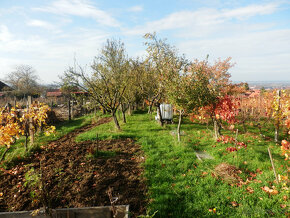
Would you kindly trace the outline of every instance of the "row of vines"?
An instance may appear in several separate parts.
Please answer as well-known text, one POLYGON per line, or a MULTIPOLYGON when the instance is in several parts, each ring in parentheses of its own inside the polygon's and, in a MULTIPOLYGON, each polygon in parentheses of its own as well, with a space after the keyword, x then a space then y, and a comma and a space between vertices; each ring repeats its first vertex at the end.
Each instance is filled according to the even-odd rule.
POLYGON ((34 136, 37 134, 41 134, 50 135, 55 131, 55 127, 47 124, 48 113, 50 109, 47 105, 39 103, 33 103, 28 108, 22 109, 15 107, 6 107, 0 108, 0 145, 6 147, 6 149, 3 153, 1 157, 0 161, 4 160, 6 153, 11 149, 11 145, 15 144, 18 139, 22 136, 25 137, 25 150, 28 151, 28 141, 30 140, 31 146, 34 142, 34 136))

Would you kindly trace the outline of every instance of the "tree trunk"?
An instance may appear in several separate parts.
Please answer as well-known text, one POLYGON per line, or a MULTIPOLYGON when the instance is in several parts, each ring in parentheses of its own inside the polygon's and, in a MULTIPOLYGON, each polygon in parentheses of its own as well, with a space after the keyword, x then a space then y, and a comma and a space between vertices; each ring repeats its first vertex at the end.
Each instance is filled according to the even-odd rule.
POLYGON ((154 101, 152 101, 149 105, 148 114, 152 114, 152 109, 154 101))
POLYGON ((214 121, 214 133, 215 135, 214 136, 216 140, 220 137, 220 127, 217 120, 215 118, 214 121))
POLYGON ((118 120, 116 116, 116 111, 114 112, 112 112, 112 116, 115 124, 115 127, 119 130, 121 130, 118 120))
POLYGON ((179 110, 179 120, 177 129, 178 141, 179 143, 181 140, 180 130, 182 119, 182 112, 183 111, 179 110))
POLYGON ((6 149, 2 155, 1 158, 0 162, 2 162, 5 158, 6 154, 9 150, 11 148, 6 148, 6 149))
POLYGON ((159 122, 160 126, 163 126, 163 121, 161 112, 160 103, 158 103, 157 106, 157 111, 159 118, 159 122))
POLYGON ((126 123, 126 114, 125 116, 126 109, 123 103, 119 104, 121 105, 121 109, 123 117, 123 122, 126 123))
POLYGON ((245 126, 245 121, 244 119, 242 123, 244 132, 245 134, 247 131, 246 124, 245 126))
POLYGON ((275 142, 278 143, 279 139, 279 126, 277 125, 275 129, 275 142))
POLYGON ((129 115, 132 115, 132 105, 133 104, 129 103, 128 112, 129 115))
POLYGON ((142 106, 142 110, 145 110, 146 105, 145 107, 145 101, 143 101, 142 106))

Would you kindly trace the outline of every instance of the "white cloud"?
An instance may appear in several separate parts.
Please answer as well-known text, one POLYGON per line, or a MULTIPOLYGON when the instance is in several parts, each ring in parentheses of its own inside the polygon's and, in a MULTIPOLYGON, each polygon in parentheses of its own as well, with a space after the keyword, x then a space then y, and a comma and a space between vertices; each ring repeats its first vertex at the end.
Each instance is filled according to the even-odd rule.
POLYGON ((54 29, 54 25, 52 25, 52 24, 45 21, 39 20, 30 20, 26 23, 28 26, 39 27, 47 29, 54 29))
POLYGON ((271 4, 261 5, 252 5, 236 9, 223 11, 223 12, 222 16, 226 18, 234 18, 243 19, 248 18, 252 16, 261 15, 270 14, 274 12, 278 9, 278 4, 270 3, 271 4))
POLYGON ((125 31, 126 34, 139 35, 149 32, 167 30, 174 30, 178 29, 187 28, 186 31, 196 28, 205 27, 214 27, 215 25, 224 23, 233 19, 246 19, 253 16, 260 15, 269 14, 275 12, 278 8, 278 4, 267 4, 263 5, 252 5, 238 8, 234 9, 220 10, 209 8, 205 8, 194 11, 183 11, 175 12, 159 20, 153 21, 147 23, 143 26, 138 26, 134 28, 125 31))
POLYGON ((24 38, 18 38, 18 35, 12 35, 7 27, 0 26, 0 39, 1 37, 2 29, 4 29, 5 34, 10 33, 9 37, 5 36, 5 42, 0 40, 0 63, 1 75, 11 72, 16 65, 23 64, 27 64, 33 66, 38 72, 41 78, 45 83, 57 80, 58 76, 72 64, 74 54, 76 54, 77 60, 81 65, 89 64, 98 53, 98 51, 109 35, 99 30, 93 29, 83 29, 79 28, 69 32, 70 33, 63 33, 55 35, 51 38, 47 37, 42 37, 35 35, 28 35, 24 38))
POLYGON ((45 7, 33 8, 35 10, 62 15, 71 15, 76 16, 93 18, 94 19, 99 23, 103 25, 114 27, 116 27, 120 25, 111 15, 104 11, 97 8, 90 2, 86 0, 58 0, 53 2, 50 6, 45 7))
POLYGON ((143 11, 143 7, 139 5, 131 7, 127 10, 129 11, 134 12, 139 12, 143 11))
POLYGON ((242 35, 231 36, 220 38, 193 40, 189 40, 179 43, 177 47, 180 48, 180 51, 186 53, 191 58, 197 58, 201 59, 205 58, 208 53, 211 60, 217 59, 218 57, 225 58, 230 56, 233 57, 233 62, 236 62, 236 66, 232 70, 233 79, 238 80, 243 80, 243 78, 253 78, 250 80, 280 80, 286 77, 290 72, 290 52, 290 29, 284 29, 282 30, 273 30, 240 34, 242 35))
POLYGON ((10 40, 11 40, 12 36, 12 35, 8 29, 8 27, 4 25, 0 25, 0 43, 2 42, 6 42, 10 40))

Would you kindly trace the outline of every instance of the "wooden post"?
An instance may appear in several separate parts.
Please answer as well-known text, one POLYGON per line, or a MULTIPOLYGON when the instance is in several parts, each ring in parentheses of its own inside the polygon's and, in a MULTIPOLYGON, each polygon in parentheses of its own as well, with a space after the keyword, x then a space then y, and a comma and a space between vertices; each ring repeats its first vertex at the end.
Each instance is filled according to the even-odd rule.
POLYGON ((181 140, 180 128, 182 120, 182 110, 179 110, 179 118, 177 130, 178 140, 179 143, 181 140))
POLYGON ((71 103, 71 117, 73 120, 74 116, 74 100, 72 100, 71 103))
POLYGON ((279 137, 279 127, 280 123, 279 119, 280 107, 280 100, 281 94, 280 90, 277 90, 277 100, 276 98, 278 107, 277 112, 278 114, 276 120, 277 118, 275 125, 275 142, 278 143, 279 137))
POLYGON ((96 136, 97 146, 96 152, 97 150, 97 155, 99 155, 99 136, 97 132, 96 136))
POLYGON ((273 170, 277 183, 279 182, 278 179, 274 164, 270 149, 270 147, 268 147, 268 151, 272 166, 273 170))
POLYGON ((80 100, 81 111, 81 115, 85 114, 84 113, 84 102, 82 96, 80 100))
POLYGON ((236 131, 236 135, 235 140, 237 143, 238 133, 238 128, 236 131))
POLYGON ((69 122, 71 119, 71 109, 70 100, 68 100, 68 114, 69 122))
POLYGON ((14 106, 13 104, 14 108, 16 108, 17 102, 16 96, 14 96, 14 106))
MULTIPOLYGON (((30 117, 29 120, 29 129, 30 141, 30 145, 33 145, 34 143, 34 130, 32 117, 30 117)), ((28 96, 28 107, 29 109, 32 104, 32 96, 28 96)))

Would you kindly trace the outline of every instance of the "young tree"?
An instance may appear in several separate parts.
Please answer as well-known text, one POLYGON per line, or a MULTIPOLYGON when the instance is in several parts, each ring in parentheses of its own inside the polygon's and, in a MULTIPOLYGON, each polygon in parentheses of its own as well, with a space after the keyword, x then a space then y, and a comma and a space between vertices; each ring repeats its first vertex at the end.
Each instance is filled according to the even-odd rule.
POLYGON ((146 72, 144 69, 143 62, 138 59, 132 59, 132 57, 129 61, 128 70, 128 79, 127 84, 128 82, 128 87, 125 91, 121 100, 121 101, 120 105, 123 116, 123 122, 126 123, 126 117, 125 113, 128 109, 129 111, 130 116, 131 115, 133 108, 133 106, 138 106, 144 99, 144 88, 143 84, 146 72))
MULTIPOLYGON (((215 137, 218 138, 220 134, 221 122, 221 112, 223 108, 236 108, 234 107, 221 107, 226 96, 231 95, 233 87, 229 79, 230 78, 229 69, 234 65, 230 63, 231 57, 223 61, 219 60, 212 65, 209 64, 207 60, 201 61, 197 60, 191 64, 190 72, 192 72, 195 77, 195 81, 201 81, 197 83, 200 90, 200 93, 196 96, 198 99, 198 104, 204 106, 199 109, 199 114, 201 109, 206 111, 202 114, 208 114, 212 120, 214 127, 215 137)), ((228 103, 230 101, 225 101, 228 103)))
POLYGON ((150 103, 150 108, 157 100, 158 113, 160 120, 160 125, 163 126, 163 120, 161 115, 160 106, 159 100, 165 98, 166 85, 167 81, 166 76, 170 71, 178 71, 180 58, 175 54, 177 54, 177 50, 169 44, 163 39, 158 39, 155 33, 151 34, 152 33, 148 33, 143 37, 148 40, 145 44, 147 47, 148 58, 144 61, 147 66, 148 79, 152 82, 151 86, 155 88, 151 90, 150 97, 148 94, 148 98, 150 103))

